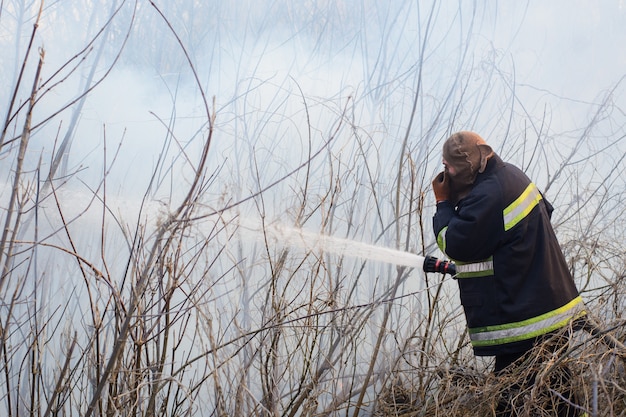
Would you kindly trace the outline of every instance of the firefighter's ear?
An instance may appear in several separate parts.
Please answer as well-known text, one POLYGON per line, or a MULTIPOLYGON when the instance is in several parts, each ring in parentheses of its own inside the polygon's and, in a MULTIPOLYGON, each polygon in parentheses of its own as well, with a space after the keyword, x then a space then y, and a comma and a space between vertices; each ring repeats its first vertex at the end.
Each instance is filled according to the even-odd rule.
POLYGON ((494 154, 494 153, 492 149, 489 145, 485 144, 480 144, 476 145, 478 146, 480 153, 480 166, 478 171, 479 173, 483 173, 486 167, 488 161, 494 154))

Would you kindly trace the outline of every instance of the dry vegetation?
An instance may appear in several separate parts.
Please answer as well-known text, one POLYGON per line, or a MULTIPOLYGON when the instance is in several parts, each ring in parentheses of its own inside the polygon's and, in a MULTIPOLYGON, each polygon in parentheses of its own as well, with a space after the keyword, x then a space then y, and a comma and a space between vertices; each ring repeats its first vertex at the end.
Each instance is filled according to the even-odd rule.
POLYGON ((397 371, 397 376, 380 395, 377 416, 486 416, 495 415, 499 404, 508 404, 508 409, 512 416, 555 416, 558 409, 566 404, 574 404, 575 415, 612 416, 626 415, 626 372, 625 364, 626 348, 619 341, 605 340, 606 334, 600 335, 580 330, 566 337, 570 342, 555 350, 545 348, 549 343, 537 346, 531 354, 524 358, 505 374, 497 376, 469 367, 453 367, 445 366, 435 371, 436 377, 427 391, 416 391, 414 382, 409 377, 413 374, 404 370, 397 371))
MULTIPOLYGON (((100 134, 101 173, 95 183, 84 180, 82 166, 62 171, 66 140, 72 138, 81 104, 114 67, 128 34, 113 31, 121 46, 105 71, 89 71, 90 79, 72 99, 51 111, 42 105, 42 98, 59 91, 89 63, 96 67, 95 51, 115 19, 98 21, 102 29, 63 67, 45 71, 44 50, 27 49, 10 99, 0 141, 0 164, 6 185, 1 195, 3 229, 0 245, 0 414, 8 416, 337 416, 489 416, 506 390, 519 416, 554 416, 552 402, 570 389, 577 393, 581 408, 591 416, 626 416, 626 378, 623 343, 626 333, 623 311, 626 294, 622 210, 626 202, 623 111, 610 102, 611 90, 583 130, 560 135, 549 131, 545 116, 512 115, 498 131, 508 131, 530 119, 532 127, 507 137, 497 145, 504 158, 532 155, 520 161, 558 207, 554 222, 588 307, 606 333, 575 332, 568 345, 555 352, 537 351, 509 375, 496 378, 489 371, 491 364, 472 357, 453 281, 448 277, 292 245, 267 231, 276 223, 425 255, 435 250, 430 225, 432 206, 429 183, 438 163, 440 140, 459 124, 471 82, 462 72, 431 110, 420 108, 432 98, 420 88, 401 92, 411 117, 392 133, 392 123, 365 121, 357 117, 371 107, 391 117, 397 107, 354 97, 332 100, 307 96, 298 88, 276 91, 271 110, 253 108, 258 101, 254 88, 239 95, 233 106, 216 110, 186 47, 164 12, 154 6, 136 18, 157 20, 186 61, 203 105, 195 135, 177 138, 174 120, 162 121, 163 149, 132 217, 120 215, 110 178, 130 172, 117 164, 119 153, 105 126, 100 134), (51 125, 59 138, 51 154, 31 150, 31 136, 49 134, 51 125), (233 148, 215 148, 218 138, 231 138, 236 133, 233 148), (532 379, 534 383, 515 391, 515 381, 532 379), (293 154, 280 155, 286 149, 301 151, 294 163, 293 154), (264 143, 259 137, 289 137, 264 143)), ((495 83, 510 84, 493 74, 487 85, 476 87, 486 98, 475 106, 483 108, 495 83)))

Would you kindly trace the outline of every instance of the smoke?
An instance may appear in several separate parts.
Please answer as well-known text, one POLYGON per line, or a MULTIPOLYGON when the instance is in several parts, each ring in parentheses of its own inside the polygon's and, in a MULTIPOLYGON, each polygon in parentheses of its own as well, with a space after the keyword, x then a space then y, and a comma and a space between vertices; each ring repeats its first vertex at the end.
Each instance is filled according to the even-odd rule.
MULTIPOLYGON (((64 171, 56 177, 77 178, 74 193, 104 192, 103 175, 108 195, 127 201, 147 199, 175 205, 194 176, 193 164, 209 134, 209 117, 215 115, 209 165, 216 178, 204 204, 218 210, 220 202, 244 199, 294 171, 294 176, 271 187, 265 198, 267 215, 280 218, 306 183, 311 195, 322 198, 328 179, 336 172, 333 163, 355 173, 340 186, 347 188, 370 181, 372 190, 386 200, 398 173, 393 163, 402 152, 408 151, 423 179, 433 175, 439 167, 439 143, 451 130, 472 129, 481 133, 504 158, 523 167, 543 186, 553 175, 536 148, 548 149, 548 155, 594 155, 609 146, 612 139, 623 126, 609 123, 585 134, 594 140, 579 146, 576 140, 584 126, 614 119, 624 106, 621 81, 622 56, 610 46, 622 43, 621 17, 625 13, 619 4, 581 2, 573 8, 570 2, 454 5, 446 2, 338 2, 322 1, 293 6, 290 2, 214 2, 141 3, 121 2, 112 6, 93 2, 80 7, 61 1, 45 6, 33 44, 46 51, 40 96, 33 115, 36 126, 27 155, 29 171, 41 170, 43 178, 67 130, 74 101, 84 93, 86 76, 95 64, 97 85, 89 93, 77 123, 64 171), (326 148, 307 164, 307 170, 296 170, 312 155, 326 148), (96 51, 103 44, 103 57, 96 62, 96 51), (405 136, 409 148, 402 149, 405 136)), ((29 6, 9 3, 0 18, 5 33, 20 33, 20 37, 1 37, 2 95, 8 98, 39 9, 36 3, 29 6)), ((24 119, 21 111, 8 128, 16 136, 24 119)), ((620 161, 597 165, 600 175, 620 161)), ((363 201, 362 210, 370 210, 372 202, 363 201)), ((27 65, 26 80, 33 73, 27 65)), ((24 102, 25 86, 18 100, 24 102)))
MULTIPOLYGON (((46 2, 38 22, 39 2, 3 1, 0 9, 0 114, 7 140, 0 149, 0 209, 15 213, 15 250, 2 250, 13 275, 4 288, 7 301, 15 288, 15 319, 5 341, 18 349, 6 355, 14 379, 25 387, 47 386, 29 364, 39 346, 30 336, 49 340, 41 363, 64 363, 56 350, 76 328, 84 354, 75 355, 77 369, 90 369, 81 361, 108 355, 122 316, 126 315, 138 281, 147 283, 141 329, 173 332, 185 346, 179 350, 158 348, 162 337, 147 333, 124 345, 149 361, 164 352, 162 364, 177 363, 183 354, 220 363, 213 376, 196 374, 194 359, 170 377, 139 371, 124 372, 150 391, 157 379, 179 384, 179 376, 207 381, 189 396, 210 403, 217 391, 210 383, 237 374, 250 381, 275 380, 262 360, 270 337, 259 337, 259 348, 251 346, 259 330, 310 314, 368 303, 374 309, 362 315, 321 316, 303 327, 312 346, 278 343, 270 348, 274 365, 306 363, 306 376, 286 376, 307 385, 311 375, 321 384, 314 391, 341 394, 349 404, 355 391, 340 393, 332 380, 358 390, 356 379, 374 362, 390 363, 395 355, 408 353, 424 325, 439 340, 456 340, 459 314, 454 282, 404 279, 391 265, 417 268, 436 247, 429 220, 435 207, 429 181, 441 168, 440 144, 453 130, 470 129, 481 133, 503 158, 525 169, 555 206, 553 221, 580 280, 598 264, 605 271, 623 271, 624 141, 623 46, 623 10, 617 2, 558 1, 550 2, 336 1, 160 1, 151 2, 46 2), (29 142, 16 194, 12 194, 18 151, 32 85, 38 86, 29 142), (73 138, 63 167, 42 190, 63 138, 73 138), (382 323, 374 302, 413 292, 417 295, 388 305, 392 320, 382 323), (376 339, 393 326, 393 336, 382 342, 378 360, 370 355, 376 339), (46 52, 41 79, 34 79, 39 49, 46 52), (244 343, 227 353, 213 347, 232 340, 244 343), (14 103, 10 104, 24 57, 28 56, 14 103), (315 363, 334 373, 318 379, 315 363), (74 126, 71 117, 84 96, 85 101, 74 126), (90 352, 93 340, 103 342, 102 351, 90 352), (178 219, 170 217, 185 200, 187 204, 178 219), (201 171, 198 166, 209 140, 208 155, 201 171), (160 304, 171 291, 176 294, 168 306, 160 304), (32 52, 25 53, 37 22, 32 52)), ((276 393, 296 393, 317 400, 310 386, 277 386, 276 393)), ((439 352, 426 343, 398 363, 439 352)), ((288 395, 250 404, 258 409, 277 402, 302 403, 288 395)), ((71 386, 94 384, 89 372, 73 381, 71 386)), ((84 389, 71 404, 84 404, 92 392, 84 389)), ((242 398, 226 390, 228 402, 242 398)), ((420 364, 415 369, 432 369, 434 363, 420 364)), ((277 332, 299 339, 301 333, 277 332)))

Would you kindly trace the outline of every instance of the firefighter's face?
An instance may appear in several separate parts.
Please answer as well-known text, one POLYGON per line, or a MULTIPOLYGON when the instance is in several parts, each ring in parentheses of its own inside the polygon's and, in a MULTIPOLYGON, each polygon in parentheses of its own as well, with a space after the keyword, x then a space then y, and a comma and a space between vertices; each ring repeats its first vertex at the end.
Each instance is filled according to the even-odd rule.
POLYGON ((445 172, 452 188, 467 186, 473 184, 473 178, 476 176, 472 174, 470 162, 463 164, 453 164, 449 162, 444 158, 442 158, 445 172))
POLYGON ((443 160, 444 170, 448 176, 449 175, 451 177, 455 177, 457 173, 456 169, 449 163, 444 159, 443 160))

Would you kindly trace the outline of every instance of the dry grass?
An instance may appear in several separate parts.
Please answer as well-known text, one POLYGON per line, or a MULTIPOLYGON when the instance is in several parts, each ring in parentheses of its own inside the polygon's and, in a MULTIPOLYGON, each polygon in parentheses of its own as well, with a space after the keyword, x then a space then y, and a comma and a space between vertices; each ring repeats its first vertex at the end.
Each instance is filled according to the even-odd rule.
POLYGON ((437 370, 438 377, 428 393, 417 392, 408 380, 406 371, 397 372, 395 380, 386 387, 378 400, 378 416, 439 416, 452 417, 495 416, 499 402, 501 407, 508 402, 512 416, 555 416, 557 407, 563 407, 569 399, 576 403, 576 415, 601 416, 626 416, 626 351, 622 348, 612 348, 597 338, 581 331, 571 337, 568 344, 558 349, 549 349, 549 342, 538 346, 527 356, 505 373, 497 376, 488 371, 480 371, 474 368, 451 368, 443 367, 437 370))

